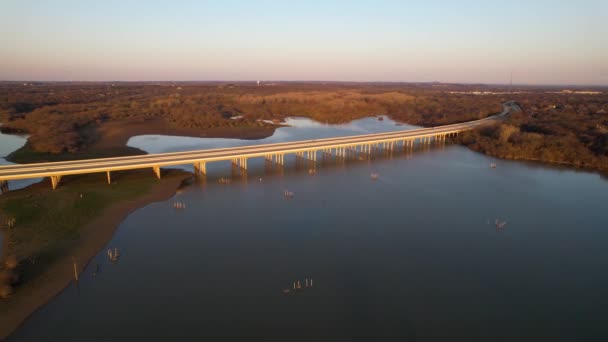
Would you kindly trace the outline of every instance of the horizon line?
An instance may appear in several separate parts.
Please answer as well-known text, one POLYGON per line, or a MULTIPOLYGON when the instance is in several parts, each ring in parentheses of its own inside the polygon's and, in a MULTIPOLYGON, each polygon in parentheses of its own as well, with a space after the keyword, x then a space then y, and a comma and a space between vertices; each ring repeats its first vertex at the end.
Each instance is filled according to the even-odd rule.
POLYGON ((571 84, 565 83, 495 83, 473 82, 454 82, 432 81, 383 81, 379 80, 371 81, 354 81, 332 80, 282 80, 278 79, 274 80, 255 80, 251 79, 237 80, 221 80, 217 79, 213 80, 34 80, 30 79, 12 80, 8 80, 0 79, 0 83, 58 83, 256 83, 257 81, 264 82, 302 83, 322 83, 345 84, 353 83, 356 84, 431 84, 454 85, 466 85, 470 86, 474 85, 483 86, 523 86, 527 87, 536 86, 561 87, 599 87, 603 88, 608 87, 608 84, 591 84, 575 83, 571 84))

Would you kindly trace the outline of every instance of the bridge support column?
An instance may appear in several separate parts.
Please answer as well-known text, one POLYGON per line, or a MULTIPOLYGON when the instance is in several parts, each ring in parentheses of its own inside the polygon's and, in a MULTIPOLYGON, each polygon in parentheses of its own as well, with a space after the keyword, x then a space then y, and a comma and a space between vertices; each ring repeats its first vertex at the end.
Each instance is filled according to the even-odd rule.
POLYGON ((107 179, 108 184, 111 184, 111 176, 110 171, 106 171, 107 179))
POLYGON ((204 162, 197 162, 193 164, 194 168, 195 174, 199 174, 206 175, 206 163, 204 162))
POLYGON ((160 166, 153 166, 153 170, 155 174, 158 179, 161 179, 161 173, 160 166))
POLYGON ((316 161, 316 151, 310 150, 308 152, 308 159, 311 161, 316 161))
POLYGON ((1 193, 5 193, 9 191, 8 181, 4 180, 0 180, 0 191, 1 193))
POLYGON ((58 176, 50 176, 52 188, 54 191, 58 186, 62 176, 60 175, 56 175, 58 176))

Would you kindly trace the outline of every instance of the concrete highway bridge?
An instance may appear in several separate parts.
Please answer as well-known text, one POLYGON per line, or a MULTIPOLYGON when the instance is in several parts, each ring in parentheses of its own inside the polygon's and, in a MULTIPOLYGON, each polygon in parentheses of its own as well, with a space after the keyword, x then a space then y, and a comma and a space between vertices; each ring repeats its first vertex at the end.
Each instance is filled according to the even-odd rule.
POLYGON ((269 162, 284 166, 284 155, 289 154, 315 162, 319 153, 340 157, 344 157, 348 153, 359 153, 368 154, 377 149, 391 150, 412 147, 416 144, 428 144, 434 141, 443 141, 447 138, 478 127, 491 124, 513 110, 520 110, 514 102, 503 103, 503 112, 483 119, 462 123, 428 128, 351 136, 258 145, 180 152, 70 161, 26 164, 19 164, 0 166, 0 187, 3 193, 9 190, 8 180, 29 179, 45 177, 50 178, 53 189, 57 188, 63 176, 94 173, 106 173, 107 181, 111 184, 111 172, 115 171, 148 168, 152 169, 157 177, 161 178, 161 167, 166 166, 193 164, 196 173, 206 174, 206 164, 219 161, 230 161, 235 165, 246 170, 248 158, 264 158, 269 162))

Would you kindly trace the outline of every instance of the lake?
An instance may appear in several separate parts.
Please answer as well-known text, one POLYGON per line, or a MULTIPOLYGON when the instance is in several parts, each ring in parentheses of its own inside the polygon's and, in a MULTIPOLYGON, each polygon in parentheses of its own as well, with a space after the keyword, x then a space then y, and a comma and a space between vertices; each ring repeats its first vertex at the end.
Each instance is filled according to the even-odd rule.
MULTIPOLYGON (((148 205, 130 215, 120 226, 113 238, 85 269, 78 286, 73 284, 39 311, 8 339, 12 341, 47 340, 214 340, 259 338, 266 341, 320 340, 337 341, 370 340, 429 341, 461 340, 550 341, 606 340, 608 315, 608 213, 608 181, 596 174, 491 158, 450 143, 350 160, 318 159, 317 166, 286 157, 285 169, 268 165, 261 159, 251 160, 246 176, 226 163, 208 164, 208 175, 179 190, 173 199, 148 205), (106 250, 115 248, 121 253, 117 262, 110 262, 106 250), (174 202, 185 203, 186 209, 174 209, 174 202), (220 177, 233 179, 230 184, 219 184, 220 177), (294 193, 292 199, 284 196, 286 190, 294 193)), ((368 118, 343 125, 324 125, 305 119, 292 119, 272 137, 256 141, 154 136, 133 137, 128 144, 152 153, 297 140, 405 129, 389 119, 368 118)))

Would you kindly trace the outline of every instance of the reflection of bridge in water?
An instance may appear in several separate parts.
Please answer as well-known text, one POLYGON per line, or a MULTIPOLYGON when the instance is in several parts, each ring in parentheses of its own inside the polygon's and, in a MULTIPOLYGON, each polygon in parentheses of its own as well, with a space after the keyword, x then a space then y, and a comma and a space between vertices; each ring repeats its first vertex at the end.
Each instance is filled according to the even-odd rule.
POLYGON ((285 161, 285 155, 292 154, 296 156, 296 160, 306 160, 315 164, 324 158, 348 158, 352 156, 370 156, 381 151, 406 150, 415 146, 426 146, 433 142, 443 142, 447 138, 468 130, 493 123, 497 119, 518 108, 513 102, 506 102, 502 113, 483 119, 457 124, 393 132, 310 140, 227 148, 121 157, 59 162, 8 165, 0 167, 0 185, 3 192, 8 191, 8 181, 13 180, 46 177, 50 178, 54 190, 63 176, 94 173, 106 173, 107 181, 111 184, 111 172, 116 171, 149 168, 153 170, 156 177, 161 178, 161 167, 192 164, 196 174, 206 174, 206 163, 230 160, 236 169, 247 170, 247 160, 254 158, 264 158, 268 164, 283 166, 285 161))

